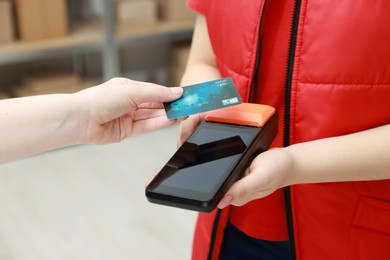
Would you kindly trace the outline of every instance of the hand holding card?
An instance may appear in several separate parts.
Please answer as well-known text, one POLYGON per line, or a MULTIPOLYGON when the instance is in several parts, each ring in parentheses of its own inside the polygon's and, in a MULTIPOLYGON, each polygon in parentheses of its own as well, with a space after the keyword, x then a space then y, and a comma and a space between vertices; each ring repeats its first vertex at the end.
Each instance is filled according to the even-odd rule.
POLYGON ((242 102, 241 98, 231 78, 224 78, 216 80, 183 87, 184 92, 182 97, 172 102, 168 102, 164 104, 168 119, 175 119, 188 116, 194 114, 200 113, 222 108, 241 104, 242 102))

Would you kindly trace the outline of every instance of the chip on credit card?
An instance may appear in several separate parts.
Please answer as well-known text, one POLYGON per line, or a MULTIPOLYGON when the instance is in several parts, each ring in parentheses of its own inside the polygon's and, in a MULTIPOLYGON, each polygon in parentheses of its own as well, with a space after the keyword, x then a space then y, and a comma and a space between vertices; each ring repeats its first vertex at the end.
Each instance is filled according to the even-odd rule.
POLYGON ((190 115, 209 111, 222 108, 241 104, 242 100, 233 82, 232 78, 223 78, 221 79, 215 80, 187 86, 183 87, 184 92, 182 97, 174 101, 164 103, 164 106, 168 119, 175 119, 185 117, 190 115))

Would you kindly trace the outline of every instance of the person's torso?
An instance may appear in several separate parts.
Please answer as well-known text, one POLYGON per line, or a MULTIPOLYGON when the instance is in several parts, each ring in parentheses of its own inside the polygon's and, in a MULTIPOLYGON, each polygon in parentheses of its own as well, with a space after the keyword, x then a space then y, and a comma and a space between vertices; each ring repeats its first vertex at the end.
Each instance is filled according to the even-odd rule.
MULTIPOLYGON (((205 11, 210 37, 216 57, 217 64, 222 76, 229 76, 233 78, 244 100, 275 106, 279 115, 279 133, 273 145, 281 146, 323 138, 348 134, 390 123, 390 110, 388 104, 390 92, 390 20, 387 15, 390 10, 390 2, 380 1, 367 5, 365 1, 323 1, 319 0, 295 1, 273 0, 265 1, 213 0, 208 3, 205 11)), ((301 259, 325 258, 338 259, 363 259, 368 255, 377 259, 390 258, 390 252, 385 245, 390 244, 390 181, 354 182, 299 185, 291 187, 286 210, 283 190, 278 191, 266 198, 254 201, 242 207, 231 207, 229 216, 233 224, 251 236, 273 240, 287 239, 285 211, 292 215, 291 224, 297 257, 301 259)))

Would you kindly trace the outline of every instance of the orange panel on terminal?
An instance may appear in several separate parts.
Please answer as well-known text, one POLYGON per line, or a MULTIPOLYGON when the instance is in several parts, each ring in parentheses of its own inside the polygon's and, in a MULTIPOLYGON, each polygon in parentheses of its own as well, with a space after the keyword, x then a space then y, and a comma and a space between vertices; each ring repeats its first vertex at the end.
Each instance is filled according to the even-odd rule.
POLYGON ((275 108, 267 105, 258 104, 250 103, 242 103, 242 104, 212 111, 208 112, 205 118, 206 121, 232 124, 243 125, 249 126, 262 127, 267 121, 275 112, 275 108))

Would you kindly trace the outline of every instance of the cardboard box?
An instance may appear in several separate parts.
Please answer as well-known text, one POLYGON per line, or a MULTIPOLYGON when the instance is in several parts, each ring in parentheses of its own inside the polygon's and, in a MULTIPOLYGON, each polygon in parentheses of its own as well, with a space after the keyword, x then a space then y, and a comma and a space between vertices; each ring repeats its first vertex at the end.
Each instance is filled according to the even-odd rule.
POLYGON ((3 43, 9 43, 15 41, 14 24, 11 1, 7 0, 0 0, 0 27, 1 25, 0 34, 0 44, 3 43))
POLYGON ((196 17, 196 13, 190 10, 186 7, 186 1, 184 0, 158 0, 159 10, 160 17, 164 20, 178 20, 195 18, 196 17))
POLYGON ((28 76, 25 78, 23 86, 16 90, 16 96, 27 96, 47 94, 62 93, 73 93, 81 90, 95 85, 95 83, 89 80, 81 79, 78 75, 71 73, 55 73, 32 75, 28 76))
POLYGON ((152 24, 158 22, 157 9, 157 5, 156 1, 152 0, 118 0, 116 7, 116 16, 118 25, 129 24, 152 24))
POLYGON ((69 30, 67 12, 67 4, 66 0, 15 0, 18 26, 19 36, 22 41, 30 41, 46 39, 65 36, 67 35, 69 30))
POLYGON ((45 33, 44 37, 49 38, 53 38, 66 36, 69 33, 67 1, 65 0, 43 0, 44 4, 43 6, 44 16, 44 22, 47 23, 44 27, 45 29, 45 33))
POLYGON ((27 76, 24 80, 24 86, 29 88, 39 93, 43 93, 60 92, 57 90, 62 90, 73 86, 78 85, 81 80, 79 76, 75 74, 71 73, 67 73, 45 73, 27 76))
POLYGON ((0 91, 0 100, 3 99, 7 99, 11 97, 9 95, 5 93, 0 91))

